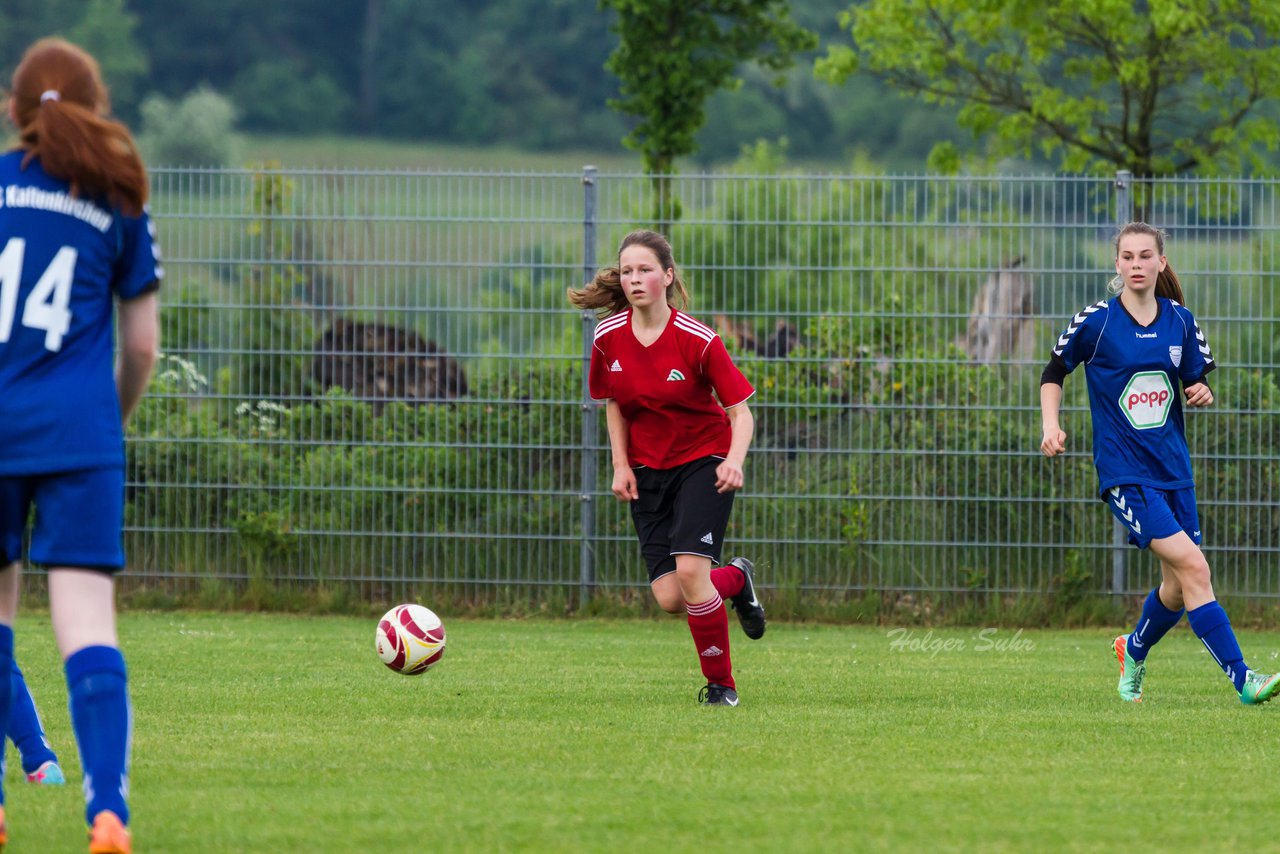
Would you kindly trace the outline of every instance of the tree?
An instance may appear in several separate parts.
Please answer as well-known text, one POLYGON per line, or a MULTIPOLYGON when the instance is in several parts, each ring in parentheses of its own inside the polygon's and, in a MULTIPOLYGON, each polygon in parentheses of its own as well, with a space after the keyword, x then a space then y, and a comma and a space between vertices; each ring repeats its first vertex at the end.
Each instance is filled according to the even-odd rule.
MULTIPOLYGON (((852 35, 854 46, 834 46, 816 65, 817 74, 839 84, 862 68, 899 90, 935 104, 961 104, 958 122, 976 136, 987 136, 997 155, 1042 153, 1070 172, 1109 166, 1147 177, 1187 172, 1218 173, 1261 167, 1261 149, 1274 150, 1280 137, 1275 120, 1258 109, 1280 90, 1280 5, 1258 0, 997 0, 870 0, 843 13, 840 22, 852 35)), ((937 145, 929 159, 936 168, 956 165, 955 149, 937 145)))
POLYGON ((149 63, 137 40, 138 18, 127 9, 123 0, 90 0, 85 5, 83 17, 66 35, 69 39, 87 50, 98 60, 105 80, 110 90, 113 107, 118 104, 126 111, 138 103, 141 88, 149 69, 149 63))
POLYGON ((705 121, 705 102, 717 90, 739 85, 734 73, 741 63, 753 61, 763 68, 779 73, 791 65, 796 53, 816 47, 816 36, 792 21, 787 0, 600 0, 600 5, 618 13, 613 28, 620 41, 604 66, 619 79, 620 97, 610 100, 610 107, 640 119, 623 143, 641 153, 645 170, 650 174, 654 191, 654 221, 660 225, 671 222, 679 214, 670 193, 670 179, 677 158, 696 151, 696 134, 705 121))

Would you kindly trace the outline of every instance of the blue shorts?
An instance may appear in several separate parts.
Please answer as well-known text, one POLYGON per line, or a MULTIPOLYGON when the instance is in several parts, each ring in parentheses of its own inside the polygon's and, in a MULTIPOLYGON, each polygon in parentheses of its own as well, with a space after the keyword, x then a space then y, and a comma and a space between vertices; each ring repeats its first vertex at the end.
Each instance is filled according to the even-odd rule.
POLYGON ((124 503, 124 473, 122 468, 98 468, 44 475, 0 477, 0 567, 22 559, 23 541, 33 505, 35 510, 30 547, 30 562, 44 566, 91 569, 114 573, 126 564, 122 543, 124 503))
POLYGON ((1152 540, 1165 538, 1184 531, 1197 546, 1202 540, 1194 488, 1164 490, 1150 486, 1122 485, 1107 489, 1102 495, 1113 513, 1129 531, 1128 542, 1142 549, 1147 548, 1152 540))

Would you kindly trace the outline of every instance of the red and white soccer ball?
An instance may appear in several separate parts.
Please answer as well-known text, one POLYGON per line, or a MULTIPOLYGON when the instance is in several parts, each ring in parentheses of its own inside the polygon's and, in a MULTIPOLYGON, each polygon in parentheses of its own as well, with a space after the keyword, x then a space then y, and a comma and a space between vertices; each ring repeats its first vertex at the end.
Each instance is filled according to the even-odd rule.
POLYGON ((376 650, 379 657, 388 668, 405 675, 419 675, 438 663, 444 653, 446 638, 445 630, 439 617, 429 609, 416 604, 403 604, 389 610, 379 621, 376 633, 376 650))

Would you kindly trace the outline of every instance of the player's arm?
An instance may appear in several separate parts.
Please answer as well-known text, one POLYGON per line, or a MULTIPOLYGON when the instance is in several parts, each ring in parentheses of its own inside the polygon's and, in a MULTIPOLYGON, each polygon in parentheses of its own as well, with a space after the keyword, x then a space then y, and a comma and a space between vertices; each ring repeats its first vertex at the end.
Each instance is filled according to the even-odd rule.
POLYGON ((626 421, 616 400, 609 399, 606 404, 606 417, 607 431, 609 436, 614 474, 612 484, 612 492, 621 502, 638 499, 638 493, 635 475, 628 461, 628 431, 626 421))
POLYGON ((143 395, 149 382, 159 351, 159 306, 156 291, 151 291, 132 299, 120 302, 118 307, 119 353, 116 369, 116 382, 120 405, 122 424, 126 424, 143 395))
POLYGON ((745 401, 726 410, 731 426, 731 441, 728 455, 717 467, 717 491, 722 493, 743 487, 745 477, 743 468, 754 430, 754 417, 745 401))
POLYGON ((1184 358, 1182 368, 1183 391, 1188 407, 1206 407, 1212 404, 1215 398, 1207 380, 1207 375, 1217 367, 1207 341, 1193 317, 1189 333, 1183 345, 1184 358), (1191 358, 1185 358, 1189 353, 1191 358))
POLYGON ((1040 449, 1046 457, 1053 457, 1065 451, 1066 434, 1060 427, 1060 413, 1063 394, 1063 381, 1067 373, 1066 366, 1060 356, 1055 355, 1042 374, 1040 390, 1040 404, 1042 419, 1042 438, 1040 449))

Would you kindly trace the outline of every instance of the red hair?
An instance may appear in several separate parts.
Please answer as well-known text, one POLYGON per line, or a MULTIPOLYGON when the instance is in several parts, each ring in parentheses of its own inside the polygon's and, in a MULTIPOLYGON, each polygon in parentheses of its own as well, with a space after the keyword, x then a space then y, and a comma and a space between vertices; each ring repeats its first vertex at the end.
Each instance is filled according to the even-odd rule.
POLYGON ((139 215, 149 196, 148 179, 133 137, 123 124, 108 117, 111 103, 96 60, 82 49, 60 38, 43 38, 30 45, 14 73, 12 88, 12 113, 19 129, 21 149, 27 152, 22 165, 37 157, 47 174, 70 183, 73 196, 100 198, 129 215, 139 215))

